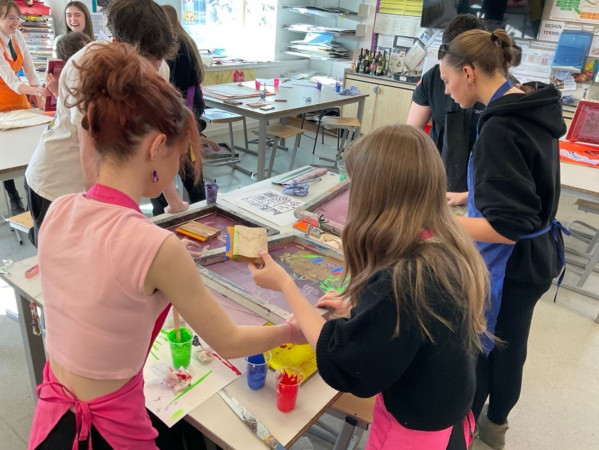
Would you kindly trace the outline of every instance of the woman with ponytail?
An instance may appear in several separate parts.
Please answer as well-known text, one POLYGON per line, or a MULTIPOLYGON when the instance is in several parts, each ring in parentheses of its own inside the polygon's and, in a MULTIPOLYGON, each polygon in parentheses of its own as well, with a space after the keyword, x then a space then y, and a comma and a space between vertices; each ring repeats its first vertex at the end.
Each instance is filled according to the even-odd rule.
MULTIPOLYGON (((132 46, 123 43, 95 44, 88 48, 85 58, 75 64, 82 82, 69 93, 76 100, 72 106, 83 114, 81 124, 98 153, 98 172, 95 184, 84 193, 65 195, 52 202, 40 232, 39 259, 42 289, 45 301, 47 363, 44 369, 43 382, 37 389, 38 400, 29 443, 29 449, 89 448, 156 449, 157 434, 145 409, 142 370, 151 345, 162 326, 172 303, 194 331, 226 359, 255 354, 289 341, 290 336, 304 339, 291 323, 269 327, 239 327, 233 324, 206 288, 186 247, 173 233, 157 226, 144 216, 137 206, 142 198, 156 196, 172 181, 186 155, 189 143, 200 139, 195 119, 178 92, 132 46)), ((201 159, 200 146, 194 146, 198 168, 201 159)))
POLYGON ((562 96, 555 87, 549 85, 527 95, 505 78, 517 55, 513 42, 504 30, 497 29, 492 33, 480 30, 467 31, 439 49, 441 77, 446 86, 446 92, 464 109, 479 101, 486 105, 477 127, 477 140, 473 148, 468 167, 467 217, 458 219, 477 244, 489 271, 491 283, 490 307, 487 313, 487 328, 499 339, 496 347, 490 339, 485 339, 485 354, 480 357, 477 366, 477 390, 472 409, 478 420, 480 438, 495 449, 504 448, 508 414, 517 402, 521 391, 523 367, 526 357, 528 336, 535 305, 563 268, 563 246, 560 223, 555 220, 560 191, 558 140, 566 131, 560 100, 562 96), (488 396, 488 409, 481 411, 488 396))

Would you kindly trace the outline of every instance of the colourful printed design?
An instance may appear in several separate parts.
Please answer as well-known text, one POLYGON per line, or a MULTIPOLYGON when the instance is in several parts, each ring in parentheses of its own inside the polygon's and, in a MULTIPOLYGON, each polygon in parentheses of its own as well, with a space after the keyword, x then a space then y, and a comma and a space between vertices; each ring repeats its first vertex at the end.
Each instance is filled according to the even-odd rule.
MULTIPOLYGON (((280 263, 287 273, 293 278, 301 292, 312 305, 316 304, 323 294, 332 289, 342 291, 348 282, 340 282, 344 264, 342 260, 331 256, 326 256, 296 243, 289 243, 281 245, 272 245, 269 249, 272 258, 280 263)), ((247 268, 247 263, 228 260, 206 265, 205 268, 225 279, 232 284, 239 287, 252 296, 260 299, 262 303, 268 305, 282 317, 286 317, 282 312, 291 313, 291 309, 282 293, 258 287, 254 282, 247 268)))
MULTIPOLYGON (((555 6, 563 11, 573 11, 580 15, 581 11, 580 10, 580 0, 556 0, 555 6)), ((591 2, 587 0, 586 1, 590 4, 596 4, 595 2, 591 2)))

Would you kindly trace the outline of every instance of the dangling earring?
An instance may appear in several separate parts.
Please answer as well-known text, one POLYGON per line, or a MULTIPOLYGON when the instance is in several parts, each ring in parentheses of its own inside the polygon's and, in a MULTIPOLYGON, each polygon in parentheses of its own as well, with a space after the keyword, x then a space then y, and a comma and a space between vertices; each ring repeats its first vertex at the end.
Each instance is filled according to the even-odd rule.
POLYGON ((154 169, 151 174, 153 183, 157 183, 159 180, 158 175, 156 170, 154 169))

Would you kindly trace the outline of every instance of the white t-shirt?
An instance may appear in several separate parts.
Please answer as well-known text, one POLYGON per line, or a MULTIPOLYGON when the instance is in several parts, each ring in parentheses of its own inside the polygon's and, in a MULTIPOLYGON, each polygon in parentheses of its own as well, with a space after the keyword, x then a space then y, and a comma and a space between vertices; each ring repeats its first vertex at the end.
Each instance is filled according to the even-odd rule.
MULTIPOLYGON (((73 89, 79 85, 79 71, 72 64, 80 62, 91 45, 107 45, 107 42, 92 42, 71 57, 62 71, 59 80, 57 107, 53 126, 45 130, 28 166, 25 175, 29 187, 38 195, 48 200, 52 201, 63 195, 85 191, 81 164, 77 129, 81 122, 83 114, 77 107, 68 108, 65 104, 65 99, 73 101, 67 88, 73 89)), ((163 60, 159 72, 165 79, 169 80, 169 67, 163 60)))
MULTIPOLYGON (((23 37, 22 33, 17 29, 13 37, 13 44, 16 44, 20 50, 23 56, 23 69, 30 86, 36 86, 40 84, 35 69, 33 61, 23 37)), ((18 94, 19 87, 24 84, 14 72, 9 63, 3 56, 0 49, 0 79, 5 82, 8 87, 18 94)), ((12 57, 10 53, 8 43, 11 38, 0 32, 0 38, 6 50, 7 57, 12 61, 12 57)))

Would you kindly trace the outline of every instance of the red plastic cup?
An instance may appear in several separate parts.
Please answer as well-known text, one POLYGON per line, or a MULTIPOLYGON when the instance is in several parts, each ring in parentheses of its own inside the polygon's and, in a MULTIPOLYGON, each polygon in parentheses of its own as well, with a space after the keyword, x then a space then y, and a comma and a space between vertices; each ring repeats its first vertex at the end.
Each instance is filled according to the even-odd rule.
POLYGON ((291 367, 283 367, 278 369, 275 373, 277 396, 277 408, 282 412, 289 412, 295 409, 299 389, 303 376, 299 369, 291 367))
POLYGON ((256 90, 260 90, 261 85, 260 81, 256 79, 255 82, 255 88, 256 90))

